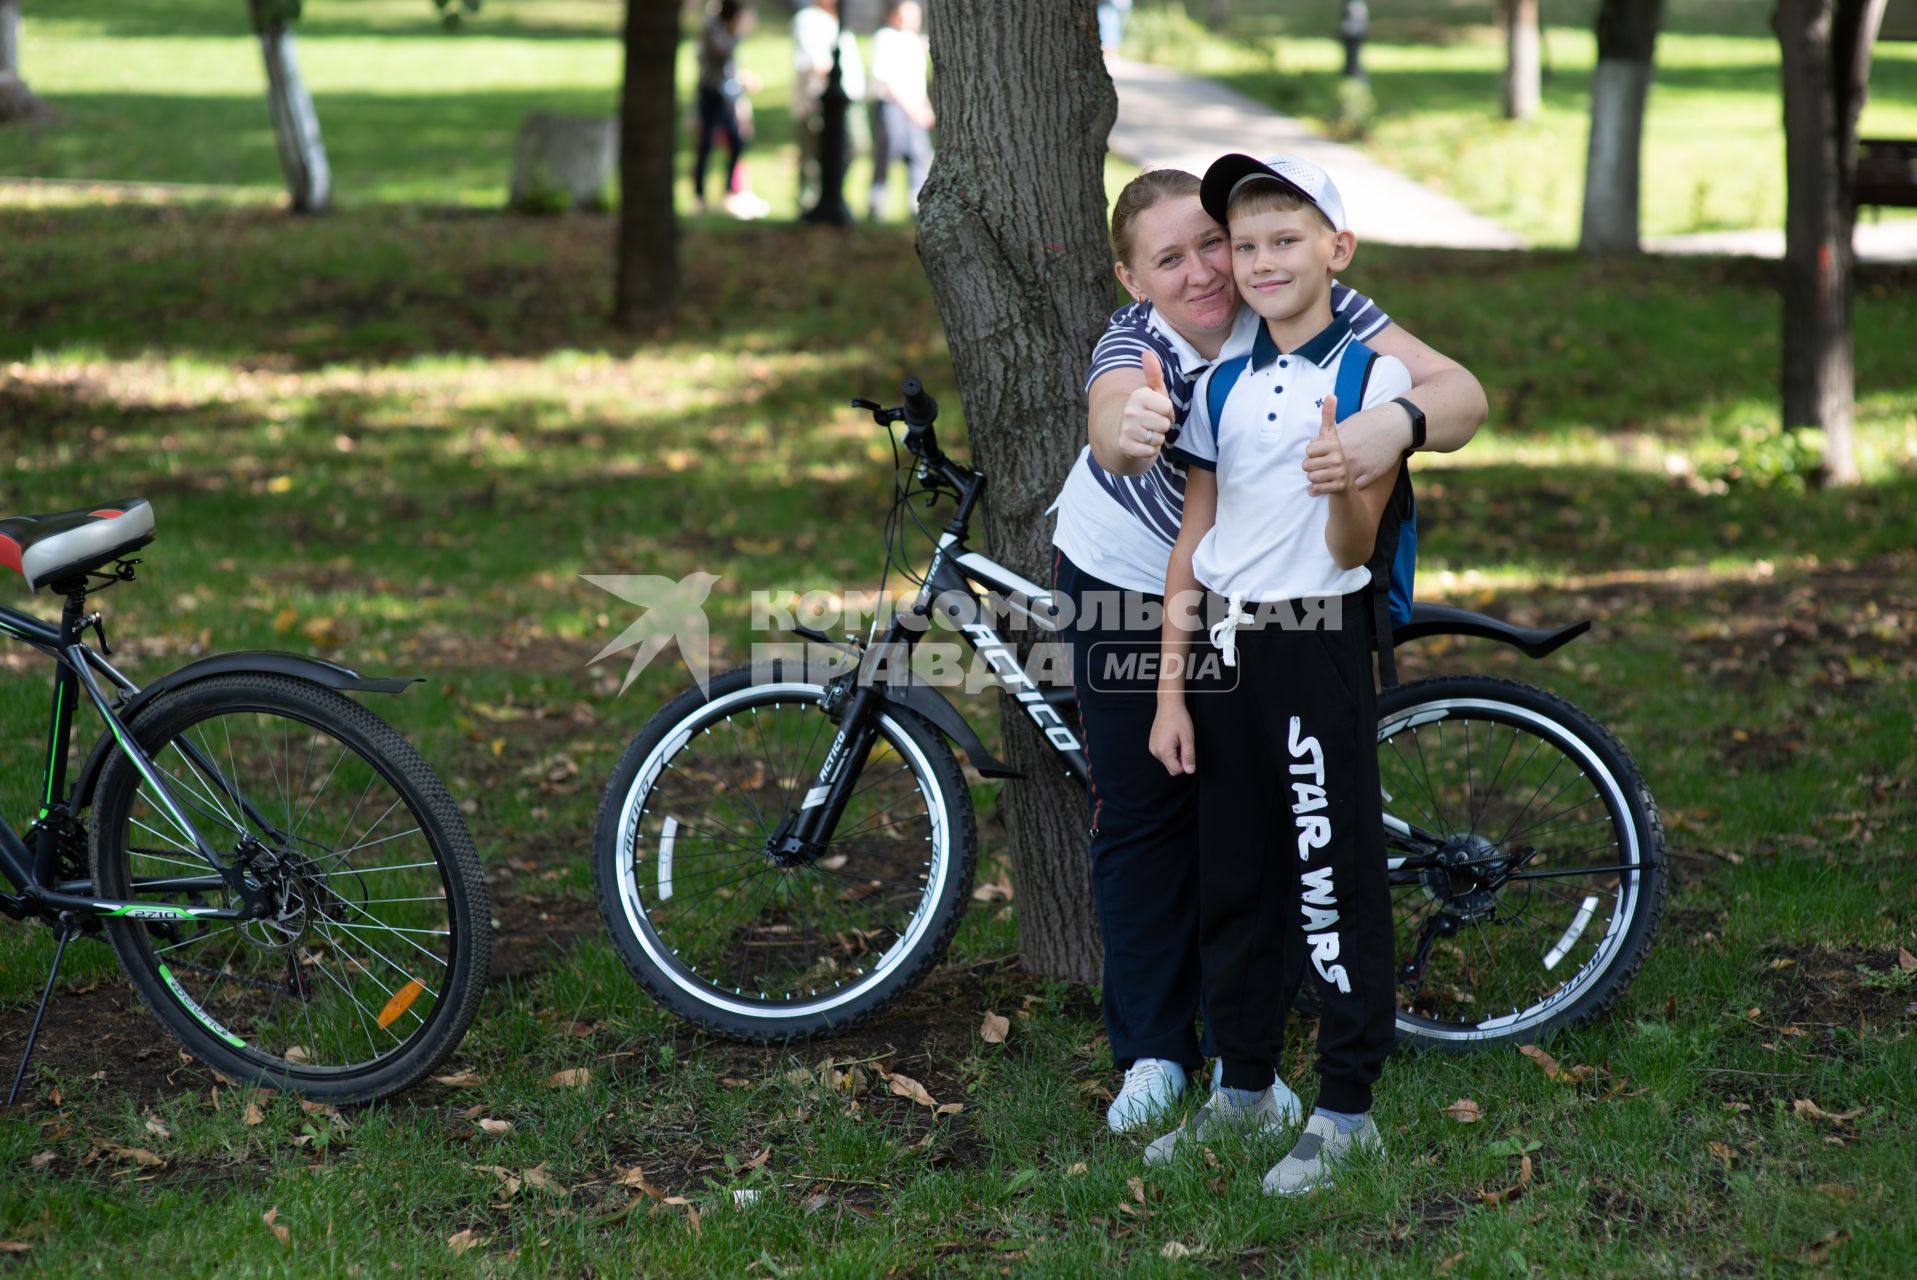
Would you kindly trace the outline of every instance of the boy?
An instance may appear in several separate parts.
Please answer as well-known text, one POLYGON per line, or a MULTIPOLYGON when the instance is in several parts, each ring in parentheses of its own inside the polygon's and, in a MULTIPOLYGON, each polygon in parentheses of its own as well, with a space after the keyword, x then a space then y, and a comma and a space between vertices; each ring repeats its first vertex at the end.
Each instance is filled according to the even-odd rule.
POLYGON ((1359 491, 1351 485, 1338 439, 1335 388, 1345 361, 1369 361, 1355 411, 1395 398, 1411 386, 1403 363, 1368 352, 1329 305, 1331 279, 1356 252, 1340 196, 1325 171, 1303 160, 1232 155, 1210 166, 1200 200, 1228 229, 1236 285, 1263 322, 1225 351, 1200 382, 1174 456, 1189 467, 1184 515, 1167 573, 1164 654, 1151 752, 1172 772, 1196 773, 1199 742, 1206 762, 1200 790, 1200 956, 1204 1006, 1222 1064, 1221 1085, 1188 1124, 1150 1144, 1147 1163, 1168 1161, 1176 1148, 1229 1130, 1260 1135, 1281 1129, 1288 1117, 1272 1090, 1285 1010, 1299 980, 1315 980, 1321 997, 1317 1107, 1293 1149, 1263 1180, 1267 1194, 1295 1194, 1331 1184, 1341 1161, 1381 1142, 1370 1112, 1371 1090, 1395 1035, 1392 935, 1377 774, 1366 567, 1396 472, 1359 491), (1191 641, 1196 599, 1216 615, 1210 631, 1211 649, 1191 641))

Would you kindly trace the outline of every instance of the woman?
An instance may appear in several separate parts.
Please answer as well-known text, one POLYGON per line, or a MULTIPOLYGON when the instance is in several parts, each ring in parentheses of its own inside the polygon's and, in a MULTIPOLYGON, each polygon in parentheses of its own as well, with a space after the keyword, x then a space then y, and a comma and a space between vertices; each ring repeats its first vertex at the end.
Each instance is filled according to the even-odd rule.
MULTIPOLYGON (((1157 622, 1142 630, 1120 603, 1125 597, 1159 599, 1182 510, 1184 477, 1162 454, 1176 436, 1194 384, 1250 309, 1242 307, 1231 275, 1227 234, 1200 206, 1198 178, 1178 170, 1155 170, 1131 181, 1114 204, 1112 234, 1116 276, 1135 301, 1114 314, 1088 370, 1089 438, 1055 505, 1056 588, 1074 600, 1069 637, 1091 773, 1092 878, 1105 949, 1104 1011, 1114 1062, 1127 1073, 1106 1119, 1119 1132, 1145 1126, 1173 1104, 1206 1053, 1193 1028, 1199 1008, 1196 775, 1169 775, 1147 748, 1156 702, 1157 622)), ((1397 326, 1368 297, 1334 284, 1332 306, 1370 348, 1404 361, 1414 382, 1407 397, 1426 417, 1426 450, 1452 451, 1466 444, 1486 415, 1485 395, 1473 375, 1397 326)), ((1351 416, 1338 432, 1359 487, 1384 474, 1413 443, 1411 414, 1395 403, 1351 416)))

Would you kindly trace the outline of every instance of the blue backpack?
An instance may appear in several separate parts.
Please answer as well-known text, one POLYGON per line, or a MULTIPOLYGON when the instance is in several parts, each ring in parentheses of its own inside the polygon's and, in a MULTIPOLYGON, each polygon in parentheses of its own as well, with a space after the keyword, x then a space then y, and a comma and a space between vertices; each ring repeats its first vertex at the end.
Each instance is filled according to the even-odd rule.
MULTIPOLYGON (((1389 502, 1381 515, 1377 539, 1367 565, 1371 573, 1381 685, 1396 684, 1391 638, 1393 628, 1410 622, 1417 555, 1416 504, 1408 467, 1401 467, 1389 502), (1378 589, 1380 584, 1389 584, 1383 592, 1378 589)), ((1336 420, 1341 423, 1363 406, 1366 385, 1378 355, 1355 337, 1346 345, 1335 380, 1336 420)), ((1213 376, 1208 387, 1207 406, 1214 424, 1221 420, 1225 399, 1236 380, 1236 369, 1230 377, 1213 376)))

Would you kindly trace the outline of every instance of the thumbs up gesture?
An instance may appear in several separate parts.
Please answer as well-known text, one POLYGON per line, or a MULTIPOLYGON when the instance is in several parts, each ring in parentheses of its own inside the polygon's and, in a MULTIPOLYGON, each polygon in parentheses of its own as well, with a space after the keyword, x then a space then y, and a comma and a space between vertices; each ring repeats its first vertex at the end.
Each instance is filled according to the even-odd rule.
POLYGON ((1128 458, 1151 460, 1158 456, 1174 423, 1175 407, 1167 392, 1163 370, 1157 355, 1147 349, 1140 360, 1146 383, 1132 391, 1125 404, 1120 423, 1119 450, 1128 458))
POLYGON ((1328 395, 1323 399, 1320 434, 1308 444, 1303 465, 1309 484, 1309 493, 1313 496, 1344 492, 1351 488, 1351 478, 1336 423, 1336 395, 1328 395))

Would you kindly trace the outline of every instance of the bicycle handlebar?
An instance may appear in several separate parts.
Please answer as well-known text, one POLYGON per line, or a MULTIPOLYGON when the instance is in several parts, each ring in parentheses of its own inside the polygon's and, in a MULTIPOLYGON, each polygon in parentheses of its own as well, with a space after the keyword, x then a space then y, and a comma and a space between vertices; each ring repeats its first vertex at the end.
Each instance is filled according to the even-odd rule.
POLYGON ((901 390, 905 400, 904 409, 904 419, 910 428, 930 428, 936 419, 938 408, 936 400, 923 390, 922 382, 915 376, 909 376, 902 381, 901 390))

